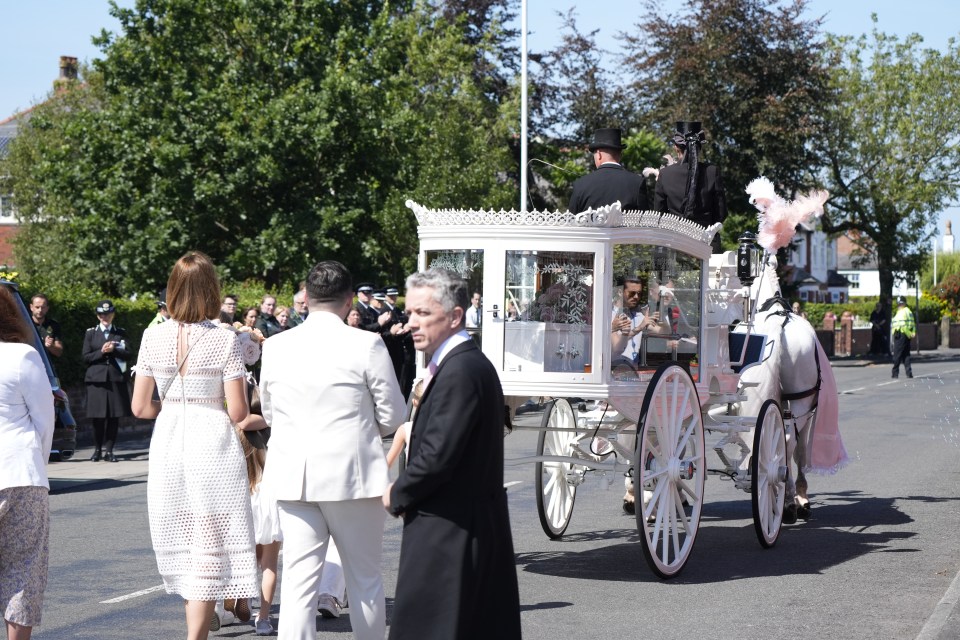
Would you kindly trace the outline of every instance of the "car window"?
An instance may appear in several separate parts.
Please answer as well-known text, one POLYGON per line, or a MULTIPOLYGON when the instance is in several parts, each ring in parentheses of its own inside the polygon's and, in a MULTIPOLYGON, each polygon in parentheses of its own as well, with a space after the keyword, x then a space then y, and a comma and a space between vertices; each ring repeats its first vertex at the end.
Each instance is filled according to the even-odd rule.
POLYGON ((8 287, 14 295, 13 296, 23 318, 33 330, 34 340, 34 346, 40 355, 44 365, 49 380, 51 385, 51 389, 55 390, 59 389, 59 384, 47 352, 43 345, 43 341, 32 320, 29 310, 20 295, 16 284, 5 280, 0 280, 0 286, 8 287))

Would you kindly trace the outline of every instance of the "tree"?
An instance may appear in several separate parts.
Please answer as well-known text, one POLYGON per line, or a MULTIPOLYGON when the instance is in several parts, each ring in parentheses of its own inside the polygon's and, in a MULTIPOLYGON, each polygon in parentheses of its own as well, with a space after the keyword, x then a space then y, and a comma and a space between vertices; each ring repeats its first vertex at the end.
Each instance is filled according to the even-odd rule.
POLYGON ((827 103, 826 130, 818 140, 818 148, 827 160, 823 177, 832 195, 823 223, 826 232, 845 233, 857 244, 863 255, 877 258, 882 295, 891 296, 896 275, 912 276, 919 270, 935 230, 936 214, 956 197, 960 183, 960 145, 955 123, 960 120, 960 51, 952 38, 945 52, 921 48, 922 39, 915 34, 900 42, 896 37, 880 33, 874 28, 871 38, 831 37, 825 60, 832 68, 830 87, 834 99, 827 103))
POLYGON ((672 133, 675 120, 700 120, 707 133, 707 157, 722 167, 730 212, 753 213, 744 190, 750 180, 764 174, 789 196, 814 182, 813 168, 818 166, 811 142, 819 135, 823 125, 821 114, 827 95, 827 66, 818 54, 820 19, 802 20, 807 0, 798 0, 783 6, 776 0, 688 0, 681 15, 663 15, 658 0, 645 0, 646 19, 636 25, 636 33, 624 34, 627 51, 625 70, 633 75, 630 95, 635 97, 639 120, 651 122, 654 130, 664 135, 672 133))
POLYGON ((461 23, 449 23, 431 5, 412 2, 331 2, 323 0, 139 0, 133 9, 112 8, 121 25, 121 35, 103 34, 98 41, 106 57, 84 76, 90 97, 63 108, 45 106, 15 142, 9 171, 17 208, 27 221, 16 250, 24 271, 47 267, 38 277, 68 278, 81 272, 106 293, 118 294, 157 288, 178 256, 191 247, 208 251, 228 279, 262 278, 268 287, 301 279, 316 260, 340 259, 360 277, 399 281, 416 263, 415 221, 402 202, 410 196, 438 206, 503 206, 511 186, 498 179, 511 164, 506 142, 510 131, 500 105, 477 75, 478 45, 468 42, 461 23), (61 244, 45 245, 52 224, 71 243, 65 256, 61 244))

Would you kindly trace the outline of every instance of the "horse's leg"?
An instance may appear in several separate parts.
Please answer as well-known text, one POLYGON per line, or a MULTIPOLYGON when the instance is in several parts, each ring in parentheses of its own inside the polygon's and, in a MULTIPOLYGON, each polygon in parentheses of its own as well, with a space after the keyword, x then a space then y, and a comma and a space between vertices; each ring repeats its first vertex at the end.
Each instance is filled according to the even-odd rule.
POLYGON ((796 522, 798 517, 798 507, 796 499, 796 486, 794 478, 792 461, 797 442, 796 426, 794 420, 790 419, 785 423, 786 441, 786 454, 785 459, 788 470, 785 488, 784 509, 782 520, 784 524, 792 524, 796 522))
POLYGON ((797 441, 797 445, 795 457, 797 468, 796 490, 797 516, 802 519, 807 520, 810 516, 810 503, 808 497, 808 483, 802 470, 808 460, 807 441, 807 430, 812 428, 815 417, 815 413, 811 413, 804 421, 804 425, 798 434, 797 441))

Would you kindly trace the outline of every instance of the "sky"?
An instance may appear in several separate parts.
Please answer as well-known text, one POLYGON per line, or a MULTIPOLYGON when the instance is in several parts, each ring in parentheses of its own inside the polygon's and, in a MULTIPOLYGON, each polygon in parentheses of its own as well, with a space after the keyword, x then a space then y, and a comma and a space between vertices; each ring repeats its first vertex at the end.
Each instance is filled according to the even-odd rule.
MULTIPOLYGON (((100 56, 100 51, 91 42, 91 38, 102 30, 117 31, 120 25, 109 13, 109 0, 0 0, 0 6, 4 29, 0 44, 0 121, 44 99, 59 71, 59 57, 66 54, 87 62, 100 56)), ((945 49, 949 38, 960 35, 960 3, 952 0, 809 0, 808 17, 824 17, 823 31, 846 35, 859 35, 872 31, 871 13, 877 13, 879 30, 903 37, 911 33, 920 33, 927 47, 945 49)), ((556 12, 575 8, 579 29, 585 33, 599 28, 598 43, 607 35, 612 39, 618 32, 629 29, 640 19, 643 3, 639 0, 528 0, 528 45, 531 51, 545 51, 557 44, 561 20, 556 12)), ((960 236, 960 208, 952 207, 940 216, 937 233, 942 234, 945 221, 949 218, 960 236)), ((677 13, 684 5, 683 0, 660 0, 665 13, 677 13)), ((133 6, 133 0, 119 0, 120 6, 133 6)))

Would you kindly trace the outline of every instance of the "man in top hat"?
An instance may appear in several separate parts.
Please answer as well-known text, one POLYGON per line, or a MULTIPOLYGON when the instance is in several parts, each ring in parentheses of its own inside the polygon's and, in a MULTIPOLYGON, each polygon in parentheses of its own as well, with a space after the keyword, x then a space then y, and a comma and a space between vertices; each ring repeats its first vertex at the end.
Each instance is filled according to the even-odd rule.
MULTIPOLYGON (((674 214, 691 220, 705 227, 717 222, 723 222, 727 215, 727 211, 721 173, 718 167, 700 159, 703 143, 705 139, 700 122, 676 122, 677 129, 672 141, 682 160, 678 163, 664 167, 660 170, 656 184, 653 206, 654 210, 674 214)), ((713 253, 722 253, 719 232, 712 240, 713 253)))
POLYGON ((568 210, 576 213, 620 202, 622 211, 648 209, 648 200, 644 178, 627 170, 620 164, 623 146, 621 142, 621 130, 617 128, 596 129, 588 147, 592 154, 596 170, 574 182, 568 210))
POLYGON ((914 317, 904 296, 898 296, 897 301, 897 310, 891 322, 894 343, 893 354, 892 378, 896 380, 899 376, 899 369, 902 362, 908 378, 913 378, 910 356, 910 342, 916 334, 916 327, 914 317))
POLYGON ((158 309, 157 315, 148 323, 148 328, 160 324, 169 319, 170 315, 167 308, 166 299, 166 287, 159 292, 157 303, 158 309))

